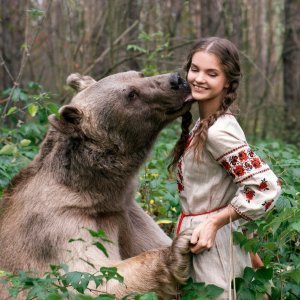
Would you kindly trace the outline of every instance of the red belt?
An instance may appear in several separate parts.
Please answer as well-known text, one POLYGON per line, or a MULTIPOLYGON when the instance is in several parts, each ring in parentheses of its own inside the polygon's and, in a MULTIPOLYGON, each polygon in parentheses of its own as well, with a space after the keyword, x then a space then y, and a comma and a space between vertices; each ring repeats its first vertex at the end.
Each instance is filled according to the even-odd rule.
POLYGON ((227 205, 226 203, 226 205, 213 209, 209 211, 198 213, 184 214, 186 213, 181 212, 177 227, 176 234, 177 235, 179 234, 183 219, 188 216, 196 216, 208 214, 216 211, 226 207, 227 205))

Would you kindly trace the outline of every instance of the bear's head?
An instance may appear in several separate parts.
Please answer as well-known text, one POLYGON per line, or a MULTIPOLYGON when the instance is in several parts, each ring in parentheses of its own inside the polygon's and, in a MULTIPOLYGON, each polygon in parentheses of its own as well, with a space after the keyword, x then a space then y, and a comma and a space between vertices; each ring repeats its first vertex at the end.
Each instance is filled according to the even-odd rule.
POLYGON ((78 74, 71 74, 66 82, 78 92, 73 98, 69 105, 63 106, 60 110, 60 119, 53 115, 49 116, 49 120, 55 129, 66 135, 76 137, 85 137, 96 142, 116 145, 120 151, 132 151, 131 147, 144 147, 149 143, 151 144, 159 132, 164 126, 189 110, 192 104, 184 100, 189 96, 189 89, 187 84, 178 74, 167 74, 149 77, 144 77, 142 73, 133 71, 129 71, 109 76, 97 82, 91 77, 78 74))

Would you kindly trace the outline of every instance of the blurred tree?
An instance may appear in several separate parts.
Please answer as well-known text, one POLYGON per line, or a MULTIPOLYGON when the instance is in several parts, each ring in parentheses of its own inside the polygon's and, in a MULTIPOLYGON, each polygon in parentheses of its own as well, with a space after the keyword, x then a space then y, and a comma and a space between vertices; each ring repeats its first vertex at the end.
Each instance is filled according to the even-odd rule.
MULTIPOLYGON (((234 42, 240 50, 242 64, 243 76, 238 104, 241 109, 240 120, 247 134, 254 138, 283 137, 285 129, 289 132, 299 130, 297 121, 299 117, 299 49, 299 16, 300 4, 299 0, 249 0, 155 0, 151 1, 141 0, 36 0, 12 1, 0 0, 0 70, 0 90, 11 87, 15 81, 20 69, 24 50, 27 50, 27 61, 19 86, 31 80, 40 82, 46 90, 57 93, 57 103, 68 102, 70 91, 65 84, 65 78, 72 72, 86 73, 98 79, 113 73, 130 69, 143 70, 151 60, 152 69, 158 72, 168 72, 181 68, 191 45, 199 38, 213 35, 227 38, 234 42), (33 48, 27 49, 27 41, 34 41, 33 48), (138 51, 128 50, 128 45, 135 45, 138 51), (284 117, 290 119, 290 122, 284 122, 284 117), (38 31, 37 39, 33 38, 38 31), (283 52, 283 37, 285 40, 283 52)), ((0 98, 0 104, 7 100, 0 98)))
POLYGON ((28 9, 28 0, 21 1, 15 0, 8 1, 4 0, 0 0, 0 50, 1 55, 10 73, 6 72, 0 72, 0 88, 5 89, 13 85, 12 79, 16 78, 20 68, 22 56, 22 49, 27 46, 24 45, 25 37, 25 25, 26 13, 25 13, 28 9))
POLYGON ((299 0, 285 0, 285 28, 283 52, 283 70, 284 90, 285 118, 286 132, 285 137, 288 142, 297 142, 300 144, 299 140, 300 136, 300 84, 300 19, 299 0))

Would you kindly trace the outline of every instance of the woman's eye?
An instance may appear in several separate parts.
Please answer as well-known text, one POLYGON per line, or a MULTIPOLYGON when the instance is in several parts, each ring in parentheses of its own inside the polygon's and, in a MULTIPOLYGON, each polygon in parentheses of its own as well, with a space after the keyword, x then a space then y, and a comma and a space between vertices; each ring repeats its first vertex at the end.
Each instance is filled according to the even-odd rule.
POLYGON ((209 75, 209 76, 214 77, 218 76, 216 75, 218 74, 212 73, 210 74, 209 75))

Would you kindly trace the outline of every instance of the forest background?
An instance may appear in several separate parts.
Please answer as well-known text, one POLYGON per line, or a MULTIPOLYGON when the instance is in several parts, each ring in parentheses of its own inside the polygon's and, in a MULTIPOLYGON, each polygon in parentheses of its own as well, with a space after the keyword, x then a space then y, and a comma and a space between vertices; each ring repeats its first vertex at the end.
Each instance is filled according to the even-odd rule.
MULTIPOLYGON (((252 224, 252 230, 261 234, 250 241, 236 235, 235 240, 249 250, 259 251, 264 250, 262 256, 270 278, 261 278, 249 269, 239 284, 239 293, 250 293, 254 300, 268 290, 273 299, 300 299, 299 238, 300 227, 299 198, 300 176, 299 165, 300 121, 300 0, 150 0, 0 0, 0 117, 0 196, 11 178, 34 157, 47 128, 47 115, 57 112, 58 108, 70 100, 73 93, 65 83, 66 77, 73 72, 90 75, 98 80, 110 74, 131 69, 142 71, 147 75, 178 71, 182 68, 188 49, 200 38, 206 36, 217 36, 229 38, 239 48, 242 62, 243 77, 238 100, 239 113, 238 118, 249 140, 270 164, 280 178, 284 191, 273 213, 266 220, 252 224), (272 279, 275 285, 269 286, 268 279, 272 279)), ((180 210, 176 193, 175 179, 166 172, 166 159, 179 134, 179 124, 174 124, 163 132, 155 147, 151 161, 146 165, 141 174, 141 185, 136 199, 164 228, 171 235, 180 210)), ((204 296, 209 298, 211 291, 198 286, 204 296)), ((196 120, 197 110, 192 112, 196 120)))

